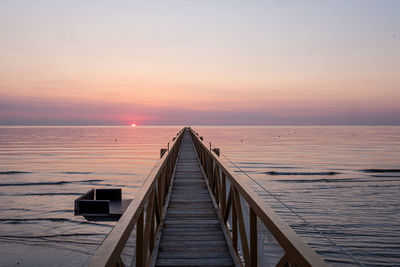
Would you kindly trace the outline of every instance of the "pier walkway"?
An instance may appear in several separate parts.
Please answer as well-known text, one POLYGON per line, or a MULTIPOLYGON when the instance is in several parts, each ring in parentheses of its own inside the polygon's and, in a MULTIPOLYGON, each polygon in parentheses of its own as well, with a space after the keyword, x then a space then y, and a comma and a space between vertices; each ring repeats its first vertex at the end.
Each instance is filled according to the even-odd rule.
POLYGON ((155 165, 132 201, 113 229, 95 252, 88 266, 92 267, 107 266, 113 267, 184 266, 244 266, 248 267, 267 266, 287 267, 294 266, 328 266, 319 255, 302 240, 266 203, 248 185, 253 181, 239 176, 219 157, 220 149, 211 149, 211 144, 206 144, 198 133, 188 126, 179 131, 166 148, 160 150, 160 159, 155 165))
POLYGON ((175 171, 170 199, 163 228, 157 257, 156 266, 233 266, 233 261, 222 230, 221 222, 218 217, 210 195, 208 191, 206 181, 196 154, 189 132, 186 132, 184 135, 175 171))

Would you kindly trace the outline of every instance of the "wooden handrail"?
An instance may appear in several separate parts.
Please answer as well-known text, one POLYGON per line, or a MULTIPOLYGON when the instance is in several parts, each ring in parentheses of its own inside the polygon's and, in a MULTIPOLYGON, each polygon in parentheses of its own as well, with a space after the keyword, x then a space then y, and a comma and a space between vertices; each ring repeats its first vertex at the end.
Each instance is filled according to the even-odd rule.
POLYGON ((160 229, 161 218, 163 211, 166 207, 166 199, 171 185, 171 181, 178 154, 182 140, 185 127, 173 139, 169 152, 164 154, 154 167, 142 186, 138 191, 137 197, 133 200, 111 232, 96 251, 88 266, 96 267, 103 266, 125 266, 121 258, 121 254, 135 226, 136 226, 136 266, 148 266, 153 251, 156 235, 160 229))
POLYGON ((243 265, 248 266, 257 266, 260 255, 257 250, 257 218, 263 223, 268 230, 274 237, 285 252, 276 266, 328 266, 328 264, 295 233, 286 222, 284 222, 246 183, 246 178, 242 178, 235 174, 224 162, 220 160, 217 154, 207 146, 195 131, 191 128, 189 128, 200 162, 206 175, 220 212, 226 227, 232 228, 231 239, 236 252, 242 254, 243 265), (249 205, 249 233, 246 232, 241 197, 249 205), (227 179, 229 179, 230 185, 229 192, 226 192, 227 179), (228 225, 229 213, 232 217, 232 225, 228 225), (239 252, 238 240, 240 236, 241 248, 239 252))
POLYGON ((284 251, 283 255, 276 266, 329 266, 288 226, 246 183, 246 179, 238 176, 220 159, 216 153, 207 147, 196 132, 190 128, 183 128, 173 140, 169 153, 165 153, 154 167, 142 186, 137 195, 113 229, 94 254, 88 266, 125 266, 120 255, 136 225, 136 243, 135 262, 136 266, 149 266, 157 236, 162 226, 162 217, 166 210, 168 196, 172 183, 172 178, 184 132, 186 129, 190 130, 191 136, 202 167, 207 177, 210 190, 214 197, 217 207, 226 227, 232 230, 230 237, 238 257, 241 258, 243 266, 258 266, 259 257, 263 257, 257 247, 258 228, 257 221, 261 221, 277 241, 284 251), (247 207, 242 205, 242 200, 248 204, 249 226, 246 231, 245 211, 247 207), (232 219, 229 224, 230 215, 232 219))

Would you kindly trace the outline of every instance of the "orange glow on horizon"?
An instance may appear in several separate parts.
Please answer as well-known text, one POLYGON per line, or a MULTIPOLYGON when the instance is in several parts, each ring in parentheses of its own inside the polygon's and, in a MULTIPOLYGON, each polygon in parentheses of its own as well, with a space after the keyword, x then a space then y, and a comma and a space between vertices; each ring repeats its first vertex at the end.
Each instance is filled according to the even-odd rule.
POLYGON ((400 75, 398 75, 400 52, 398 48, 400 20, 396 20, 396 4, 378 5, 364 5, 366 9, 378 7, 381 12, 361 12, 356 18, 336 1, 331 5, 341 16, 332 15, 331 9, 322 4, 309 9, 306 5, 293 3, 277 4, 260 2, 249 5, 243 3, 231 6, 228 11, 225 6, 200 3, 186 5, 166 3, 162 5, 166 10, 154 9, 153 5, 143 1, 134 8, 130 5, 98 4, 93 12, 86 13, 87 4, 72 5, 51 1, 32 4, 27 0, 25 6, 13 1, 0 2, 0 10, 7 10, 1 18, 0 67, 0 125, 70 125, 122 125, 126 127, 153 125, 210 124, 306 124, 400 124, 400 75), (64 15, 71 7, 77 12, 72 21, 64 15), (36 19, 39 9, 41 20, 36 19), (204 20, 202 11, 209 16, 204 20), (1 27, 7 25, 7 31, 1 27), (321 23, 314 23, 322 18, 321 23), (368 23, 368 30, 363 29, 368 23))

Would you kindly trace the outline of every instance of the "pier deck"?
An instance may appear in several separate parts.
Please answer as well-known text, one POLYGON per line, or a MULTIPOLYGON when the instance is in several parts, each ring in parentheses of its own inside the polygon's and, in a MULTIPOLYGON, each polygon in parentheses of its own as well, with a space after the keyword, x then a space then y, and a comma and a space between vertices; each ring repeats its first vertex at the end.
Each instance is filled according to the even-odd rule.
POLYGON ((165 266, 243 266, 247 267, 270 266, 314 266, 323 267, 329 265, 306 244, 248 185, 250 181, 245 176, 240 177, 218 157, 220 153, 218 149, 211 150, 200 135, 189 127, 185 127, 172 138, 172 146, 160 151, 160 159, 153 168, 133 200, 111 232, 96 251, 88 267, 113 267, 130 266, 142 267, 165 266))
POLYGON ((161 235, 161 240, 157 257, 156 266, 233 266, 232 258, 223 233, 221 223, 214 208, 212 200, 208 191, 205 178, 200 166, 190 135, 187 131, 184 135, 182 144, 175 171, 170 199, 161 235))

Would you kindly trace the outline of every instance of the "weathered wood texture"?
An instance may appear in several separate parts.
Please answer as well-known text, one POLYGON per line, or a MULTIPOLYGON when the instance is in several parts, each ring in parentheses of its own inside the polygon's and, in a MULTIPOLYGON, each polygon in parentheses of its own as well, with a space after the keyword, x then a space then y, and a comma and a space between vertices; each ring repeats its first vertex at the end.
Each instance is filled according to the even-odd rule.
POLYGON ((175 172, 174 182, 161 236, 161 240, 157 257, 156 266, 234 266, 222 229, 221 225, 209 194, 203 174, 198 161, 190 135, 187 131, 184 136, 175 172))

